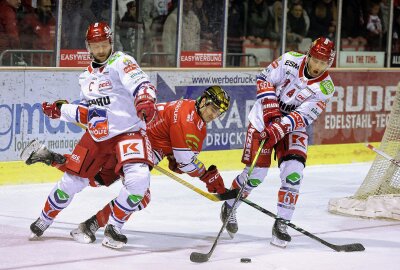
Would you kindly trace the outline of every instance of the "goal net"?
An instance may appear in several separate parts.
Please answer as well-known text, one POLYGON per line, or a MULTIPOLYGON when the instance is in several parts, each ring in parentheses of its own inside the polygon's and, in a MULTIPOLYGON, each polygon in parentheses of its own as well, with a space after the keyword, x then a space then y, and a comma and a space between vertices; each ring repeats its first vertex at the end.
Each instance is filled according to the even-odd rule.
MULTIPOLYGON (((328 209, 331 213, 373 218, 387 218, 400 220, 400 167, 394 164, 384 157, 377 155, 370 168, 368 173, 363 182, 354 195, 349 197, 330 199, 328 209)), ((397 160, 400 160, 400 82, 397 88, 395 98, 391 111, 388 124, 381 142, 379 149, 397 160)))

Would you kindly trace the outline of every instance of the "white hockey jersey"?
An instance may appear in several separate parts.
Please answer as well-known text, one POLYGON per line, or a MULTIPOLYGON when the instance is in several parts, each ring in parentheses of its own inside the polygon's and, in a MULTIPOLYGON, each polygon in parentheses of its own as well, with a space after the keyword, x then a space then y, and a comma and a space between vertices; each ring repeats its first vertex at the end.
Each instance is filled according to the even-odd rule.
POLYGON ((281 112, 284 116, 280 122, 289 126, 289 132, 294 130, 301 131, 305 131, 305 127, 309 125, 316 120, 325 108, 326 104, 333 95, 335 90, 334 85, 327 71, 318 77, 311 79, 307 79, 304 74, 306 60, 306 56, 302 54, 294 52, 289 52, 284 54, 272 63, 257 76, 257 100, 249 115, 249 120, 256 129, 261 132, 265 128, 261 100, 265 98, 272 99, 276 99, 279 103, 281 112))
POLYGON ((61 120, 72 122, 78 122, 86 125, 90 134, 95 141, 103 141, 123 133, 131 132, 146 128, 146 124, 137 115, 136 109, 134 105, 134 101, 137 95, 145 92, 156 98, 155 88, 150 82, 149 78, 141 69, 134 58, 122 52, 114 52, 105 65, 99 68, 93 68, 92 64, 79 76, 79 83, 81 87, 81 91, 80 96, 81 100, 79 105, 71 104, 64 104, 61 108, 61 120))

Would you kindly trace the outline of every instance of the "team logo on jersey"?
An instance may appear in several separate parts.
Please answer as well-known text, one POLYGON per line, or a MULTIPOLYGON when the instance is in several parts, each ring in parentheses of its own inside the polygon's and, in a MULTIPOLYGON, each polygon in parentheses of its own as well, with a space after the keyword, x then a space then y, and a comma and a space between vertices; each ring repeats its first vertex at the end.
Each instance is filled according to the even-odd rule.
POLYGON ((89 100, 89 106, 92 105, 105 106, 110 104, 111 103, 110 101, 110 97, 108 96, 104 96, 106 97, 102 97, 95 99, 89 100))
POLYGON ((128 58, 124 58, 123 60, 123 64, 127 66, 133 64, 132 60, 128 58))
POLYGON ((186 136, 185 141, 187 145, 190 149, 198 151, 199 150, 199 146, 200 140, 196 135, 192 134, 186 134, 186 136))
POLYGON ((88 117, 88 129, 92 136, 93 136, 98 139, 108 136, 109 132, 108 125, 108 120, 107 113, 106 109, 98 108, 89 108, 88 117))
POLYGON ((282 88, 288 87, 286 86, 290 83, 290 79, 286 79, 282 86, 282 88))
POLYGON ((119 143, 119 148, 121 156, 121 162, 130 159, 134 158, 135 159, 144 159, 144 155, 143 140, 141 139, 130 139, 128 140, 124 140, 119 143))
POLYGON ((317 104, 317 105, 322 111, 325 110, 326 106, 326 103, 322 101, 319 101, 317 104))
POLYGON ((124 69, 124 72, 127 73, 128 73, 137 69, 138 67, 137 65, 132 63, 132 64, 127 65, 124 69))
POLYGON ((287 95, 290 99, 292 97, 296 90, 294 89, 291 90, 286 93, 286 97, 287 95))
POLYGON ((332 94, 334 91, 335 90, 332 81, 328 80, 324 81, 323 80, 320 84, 320 89, 323 94, 328 95, 332 94))
POLYGON ((285 64, 283 65, 286 65, 290 67, 292 67, 298 70, 299 69, 299 65, 293 61, 289 60, 286 60, 285 64))
POLYGON ((99 91, 108 90, 112 89, 112 84, 110 80, 103 80, 105 81, 100 81, 99 84, 98 89, 99 91))
POLYGON ((203 128, 204 124, 205 123, 201 120, 199 120, 197 124, 198 131, 199 130, 201 130, 203 128))
POLYGON ((186 121, 189 122, 193 122, 194 118, 194 111, 192 111, 188 116, 187 114, 187 118, 186 121))

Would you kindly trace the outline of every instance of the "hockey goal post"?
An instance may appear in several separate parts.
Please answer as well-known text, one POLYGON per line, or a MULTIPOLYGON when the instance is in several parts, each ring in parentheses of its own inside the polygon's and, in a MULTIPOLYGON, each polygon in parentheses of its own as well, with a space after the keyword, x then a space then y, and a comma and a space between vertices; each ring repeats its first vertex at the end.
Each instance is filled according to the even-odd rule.
MULTIPOLYGON (((328 209, 331 213, 370 218, 384 218, 400 220, 400 167, 380 155, 377 155, 371 166, 367 175, 361 185, 353 196, 342 198, 334 198, 329 201, 328 209)), ((389 119, 385 132, 379 147, 380 150, 391 156, 396 160, 400 160, 400 83, 396 87, 396 92, 389 119)))

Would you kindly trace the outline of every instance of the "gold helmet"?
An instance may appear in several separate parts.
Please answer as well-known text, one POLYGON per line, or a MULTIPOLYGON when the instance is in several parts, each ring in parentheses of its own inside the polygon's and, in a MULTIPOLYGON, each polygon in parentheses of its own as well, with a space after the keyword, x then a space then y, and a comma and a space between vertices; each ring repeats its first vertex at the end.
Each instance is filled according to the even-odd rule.
POLYGON ((196 107, 199 112, 199 107, 202 100, 206 99, 205 105, 207 105, 211 103, 215 105, 219 109, 220 113, 220 115, 224 114, 229 108, 230 104, 230 98, 226 91, 219 86, 209 86, 204 92, 197 100, 196 103, 196 107))

